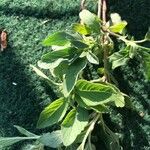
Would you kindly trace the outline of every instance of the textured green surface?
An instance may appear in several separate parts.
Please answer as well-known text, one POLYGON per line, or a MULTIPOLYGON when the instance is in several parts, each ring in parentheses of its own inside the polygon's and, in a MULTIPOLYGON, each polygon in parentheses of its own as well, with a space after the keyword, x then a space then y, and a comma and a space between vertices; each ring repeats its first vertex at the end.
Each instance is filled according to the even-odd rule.
MULTIPOLYGON (((8 47, 4 53, 0 53, 0 135, 7 136, 13 136, 18 134, 13 127, 14 123, 24 127, 30 131, 41 132, 41 130, 35 130, 36 123, 43 106, 51 100, 56 98, 56 96, 52 90, 47 88, 46 83, 40 80, 32 71, 28 64, 36 64, 37 60, 49 49, 42 47, 41 42, 48 34, 52 33, 58 29, 60 30, 64 30, 71 25, 71 23, 77 20, 77 16, 79 11, 79 0, 57 0, 59 1, 51 0, 31 0, 33 1, 25 0, 0 0, 0 28, 5 29, 8 33, 8 47), (45 20, 50 19, 47 23, 43 24, 45 20), (13 85, 14 81, 18 85, 13 85)), ((114 123, 107 122, 114 131, 118 131, 123 134, 122 139, 123 146, 125 150, 146 150, 150 149, 148 145, 148 136, 150 136, 149 118, 148 113, 150 96, 149 98, 150 88, 149 84, 145 82, 142 73, 142 67, 138 64, 142 61, 133 60, 135 61, 130 62, 128 66, 122 68, 122 72, 126 74, 119 83, 126 82, 120 86, 126 91, 132 96, 137 109, 135 112, 127 112, 124 110, 116 110, 113 114, 114 116, 112 120, 114 123), (145 117, 140 117, 139 112, 143 111, 145 117), (120 122, 119 127, 113 124, 117 122, 120 122)), ((147 30, 150 23, 150 0, 110 0, 110 12, 119 12, 123 18, 128 21, 129 25, 128 26, 130 33, 134 34, 138 40, 143 37, 147 30)), ((121 74, 116 71, 116 76, 121 80, 121 74)), ((21 149, 19 145, 18 148, 15 147, 14 149, 21 149)))

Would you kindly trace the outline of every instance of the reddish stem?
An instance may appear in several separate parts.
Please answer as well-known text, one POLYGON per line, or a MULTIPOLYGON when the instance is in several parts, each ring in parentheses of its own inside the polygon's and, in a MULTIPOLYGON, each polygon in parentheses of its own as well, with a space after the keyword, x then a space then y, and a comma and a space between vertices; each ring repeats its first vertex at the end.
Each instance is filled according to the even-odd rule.
POLYGON ((106 23, 106 17, 107 5, 106 0, 102 0, 102 18, 104 26, 106 23))
POLYGON ((85 9, 85 6, 86 0, 81 0, 81 4, 80 9, 81 10, 85 9))

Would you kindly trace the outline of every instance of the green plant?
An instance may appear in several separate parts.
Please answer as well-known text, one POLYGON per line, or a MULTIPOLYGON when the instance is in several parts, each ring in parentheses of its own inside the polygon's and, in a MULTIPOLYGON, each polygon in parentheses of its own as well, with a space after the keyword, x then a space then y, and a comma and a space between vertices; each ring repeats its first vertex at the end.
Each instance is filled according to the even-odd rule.
POLYGON ((49 127, 57 123, 61 122, 60 130, 54 131, 51 133, 47 133, 40 136, 29 132, 18 126, 14 126, 22 133, 28 137, 2 138, 0 140, 2 147, 8 146, 22 140, 30 140, 32 139, 37 140, 44 145, 55 148, 64 149, 92 150, 96 149, 93 143, 93 137, 92 132, 96 124, 99 126, 100 133, 108 150, 117 150, 121 149, 119 142, 119 137, 108 128, 103 119, 103 113, 110 113, 110 108, 129 106, 128 96, 119 90, 117 82, 113 76, 113 70, 118 67, 126 64, 129 60, 136 56, 142 58, 145 71, 144 73, 147 79, 150 79, 150 64, 149 60, 150 56, 150 49, 139 44, 150 40, 150 31, 148 31, 144 39, 145 40, 135 41, 126 34, 125 33, 126 21, 122 21, 120 16, 115 13, 110 15, 110 20, 106 22, 106 0, 99 0, 98 5, 98 16, 85 9, 82 10, 79 15, 82 23, 76 23, 71 26, 73 30, 69 33, 64 31, 55 33, 44 40, 43 45, 52 47, 53 50, 42 56, 41 60, 38 62, 38 66, 49 71, 51 77, 49 77, 42 72, 37 68, 31 65, 35 72, 49 82, 57 87, 61 96, 56 100, 47 106, 41 113, 37 125, 38 128, 44 128, 49 127), (91 65, 98 66, 97 72, 98 78, 94 79, 90 78, 83 71, 91 65), (115 52, 114 49, 114 43, 111 37, 115 37, 117 41, 123 43, 119 51, 115 52))

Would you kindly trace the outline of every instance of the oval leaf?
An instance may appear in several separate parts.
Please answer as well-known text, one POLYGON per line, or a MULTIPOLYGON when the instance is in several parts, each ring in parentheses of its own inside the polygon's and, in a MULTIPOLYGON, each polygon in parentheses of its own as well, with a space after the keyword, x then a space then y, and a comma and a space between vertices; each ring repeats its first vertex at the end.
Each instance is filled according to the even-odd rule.
POLYGON ((72 26, 72 27, 74 31, 79 33, 83 35, 88 35, 92 32, 90 32, 90 28, 89 28, 86 26, 82 24, 76 23, 75 22, 72 26))
POLYGON ((119 107, 123 107, 125 105, 124 98, 120 91, 115 87, 115 88, 109 84, 108 85, 100 83, 92 83, 88 81, 84 80, 79 80, 76 85, 76 91, 77 95, 79 95, 83 102, 80 104, 84 106, 83 104, 87 105, 88 107, 95 106, 99 105, 106 104, 113 102, 115 102, 116 106, 119 107))
POLYGON ((79 58, 77 59, 69 66, 65 76, 64 78, 63 85, 63 92, 65 97, 66 97, 70 94, 74 87, 76 83, 79 73, 86 67, 86 63, 87 63, 85 58, 79 58))
POLYGON ((68 103, 67 103, 65 98, 58 98, 60 99, 56 100, 53 102, 42 111, 39 118, 37 125, 38 128, 44 128, 52 125, 62 120, 62 119, 66 113, 68 107, 68 103))
POLYGON ((58 59, 63 58, 68 58, 73 56, 77 53, 77 49, 73 47, 69 47, 61 50, 55 51, 53 51, 48 53, 42 56, 41 60, 43 61, 41 62, 51 63, 58 60, 58 59))
POLYGON ((69 34, 65 32, 57 32, 47 37, 42 43, 44 46, 53 46, 51 45, 63 46, 71 42, 70 41, 70 40, 74 40, 74 37, 69 34))
POLYGON ((127 24, 127 22, 125 21, 121 21, 123 22, 120 22, 114 25, 109 27, 109 29, 111 32, 120 33, 121 34, 126 26, 127 24))
POLYGON ((57 65, 58 67, 60 63, 67 60, 67 59, 60 58, 55 61, 51 63, 41 62, 43 61, 38 61, 38 66, 43 69, 53 69, 57 67, 57 65))
POLYGON ((76 85, 76 89, 77 93, 81 98, 87 106, 95 106, 97 105, 106 103, 110 101, 110 99, 109 98, 113 95, 111 94, 116 94, 116 92, 112 89, 113 88, 106 85, 97 83, 92 83, 88 81, 84 80, 79 80, 76 85))
POLYGON ((62 145, 62 138, 61 131, 59 130, 55 131, 54 131, 50 133, 47 133, 41 136, 38 140, 38 141, 46 146, 53 148, 57 148, 60 147, 61 143, 62 145))
POLYGON ((109 60, 112 64, 112 69, 115 69, 116 68, 124 65, 127 64, 128 60, 129 62, 129 55, 127 51, 121 50, 121 51, 113 53, 110 57, 109 55, 109 60))
POLYGON ((96 33, 100 33, 100 21, 98 17, 96 15, 85 9, 81 11, 79 15, 81 20, 86 26, 90 28, 92 32, 96 33))
POLYGON ((64 120, 61 125, 62 136, 63 142, 64 145, 67 146, 71 145, 75 140, 79 134, 83 131, 85 127, 88 123, 89 118, 88 113, 86 110, 79 107, 78 109, 77 107, 77 110, 74 109, 69 112, 64 120))
POLYGON ((88 60, 90 63, 98 65, 99 64, 99 60, 97 56, 91 52, 88 52, 86 56, 88 60))

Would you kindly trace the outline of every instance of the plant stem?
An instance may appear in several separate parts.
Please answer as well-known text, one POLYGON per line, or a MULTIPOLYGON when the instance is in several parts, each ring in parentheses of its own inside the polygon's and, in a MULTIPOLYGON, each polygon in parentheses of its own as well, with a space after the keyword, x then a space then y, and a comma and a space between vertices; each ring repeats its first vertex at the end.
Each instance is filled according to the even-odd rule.
POLYGON ((133 41, 136 43, 142 43, 147 41, 147 39, 142 39, 144 40, 133 41))
POLYGON ((104 31, 109 33, 109 34, 118 38, 124 42, 127 43, 130 43, 128 42, 132 43, 130 42, 137 44, 135 43, 139 44, 137 43, 142 43, 148 41, 146 39, 134 41, 127 40, 124 36, 117 34, 108 30, 104 30, 104 31))
POLYGON ((102 19, 101 18, 101 10, 102 4, 102 0, 98 0, 98 13, 97 14, 98 18, 102 19))
POLYGON ((86 9, 85 8, 85 6, 86 0, 81 0, 80 10, 86 9))
POLYGON ((101 115, 102 114, 97 114, 95 118, 90 122, 90 125, 87 131, 81 144, 77 150, 84 150, 85 144, 88 137, 91 133, 94 128, 95 124, 98 120, 101 115))
POLYGON ((102 0, 102 19, 104 26, 106 23, 106 15, 107 7, 106 0, 102 0))
POLYGON ((90 131, 88 138, 88 140, 89 150, 92 150, 91 137, 91 133, 90 131))
MULTIPOLYGON (((107 38, 109 33, 105 32, 105 33, 102 38, 103 47, 104 55, 103 54, 104 58, 104 66, 105 74, 104 72, 105 80, 106 81, 110 82, 111 81, 110 78, 108 68, 108 62, 109 50, 107 46, 108 42, 107 38)), ((107 5, 106 0, 102 0, 102 6, 101 4, 102 13, 102 17, 101 15, 103 24, 104 26, 106 23, 106 19, 107 5)))

